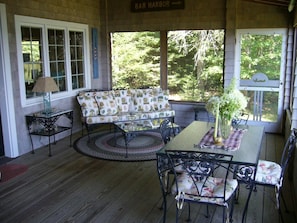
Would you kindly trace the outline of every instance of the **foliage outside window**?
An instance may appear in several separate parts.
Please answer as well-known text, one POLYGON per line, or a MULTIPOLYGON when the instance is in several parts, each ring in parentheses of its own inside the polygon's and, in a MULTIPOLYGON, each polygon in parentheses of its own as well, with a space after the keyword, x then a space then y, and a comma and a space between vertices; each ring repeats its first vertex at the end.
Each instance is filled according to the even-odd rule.
MULTIPOLYGON (((168 88, 170 91, 170 99, 184 101, 207 101, 209 97, 221 93, 223 89, 223 66, 224 44, 224 31, 218 30, 204 30, 196 31, 170 31, 168 34, 168 88)), ((112 85, 114 89, 121 88, 138 88, 155 87, 160 86, 160 36, 159 32, 121 32, 121 33, 111 33, 112 47, 112 85)))
POLYGON ((256 73, 265 73, 270 80, 279 80, 279 76, 281 64, 282 46, 282 35, 278 34, 270 35, 245 34, 241 36, 241 40, 240 77, 241 80, 251 79, 252 76, 256 73))
POLYGON ((111 33, 112 55, 112 88, 115 89, 140 88, 155 87, 160 86, 160 36, 159 32, 123 32, 119 33, 111 33))
POLYGON ((16 16, 16 34, 21 38, 18 38, 18 48, 21 52, 22 58, 19 62, 19 70, 23 70, 24 73, 20 72, 20 81, 21 90, 24 90, 25 94, 21 93, 22 100, 22 104, 25 105, 36 102, 38 97, 42 94, 38 93, 32 92, 35 83, 40 76, 49 76, 53 77, 57 84, 60 91, 54 94, 64 93, 62 94, 65 95, 75 90, 90 87, 87 81, 87 70, 89 69, 87 39, 87 34, 88 28, 86 25, 63 22, 53 20, 41 19, 23 16, 16 16))
POLYGON ((223 69, 224 47, 224 31, 220 30, 190 30, 188 31, 170 31, 168 34, 168 86, 171 95, 171 99, 177 100, 206 102, 211 96, 220 94, 223 90, 223 69))

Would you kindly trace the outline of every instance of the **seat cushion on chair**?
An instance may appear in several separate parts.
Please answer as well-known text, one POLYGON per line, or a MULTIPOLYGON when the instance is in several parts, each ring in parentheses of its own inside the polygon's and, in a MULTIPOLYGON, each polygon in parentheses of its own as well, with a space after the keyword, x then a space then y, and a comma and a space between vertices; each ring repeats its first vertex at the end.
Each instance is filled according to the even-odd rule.
MULTIPOLYGON (((221 197, 224 197, 224 179, 220 178, 210 177, 207 178, 206 183, 204 180, 194 183, 191 177, 185 173, 184 173, 177 176, 177 186, 179 191, 177 191, 176 186, 173 184, 172 191, 173 194, 177 194, 175 198, 177 200, 183 199, 206 203, 211 203, 221 205, 225 205, 224 199, 221 197), (198 191, 196 188, 197 185, 198 191)), ((233 179, 227 179, 226 185, 226 189, 225 200, 228 201, 237 188, 238 184, 237 180, 233 179)))
MULTIPOLYGON (((178 174, 176 181, 177 181, 178 189, 181 191, 190 191, 193 185, 193 181, 192 180, 188 175, 186 172, 182 172, 179 176, 178 174)), ((176 186, 174 185, 172 188, 172 194, 177 194, 176 186)))
POLYGON ((275 185, 279 183, 279 181, 281 174, 281 166, 278 164, 274 162, 263 160, 259 160, 257 168, 256 177, 256 179, 255 179, 257 183, 273 185, 275 185))

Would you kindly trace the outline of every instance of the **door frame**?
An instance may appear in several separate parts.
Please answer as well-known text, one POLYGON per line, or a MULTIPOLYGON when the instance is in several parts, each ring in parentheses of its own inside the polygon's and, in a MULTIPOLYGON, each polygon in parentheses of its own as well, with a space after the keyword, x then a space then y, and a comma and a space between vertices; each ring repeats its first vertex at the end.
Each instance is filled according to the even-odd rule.
MULTIPOLYGON (((235 75, 236 79, 240 80, 240 69, 241 47, 241 34, 275 34, 275 33, 283 35, 282 44, 282 53, 280 67, 279 87, 278 106, 278 117, 277 122, 271 122, 257 121, 249 120, 248 123, 252 125, 261 125, 265 127, 265 132, 278 133, 282 133, 283 119, 280 117, 283 117, 284 99, 284 92, 285 84, 284 86, 285 70, 286 53, 287 45, 287 41, 288 37, 286 28, 277 28, 275 29, 240 29, 236 30, 236 34, 235 55, 235 75)), ((239 90, 243 90, 246 88, 239 85, 239 90)), ((267 89, 263 90, 266 91, 267 89)))
POLYGON ((0 3, 0 65, 0 87, 1 91, 0 98, 0 106, 2 122, 2 126, 4 147, 5 156, 12 158, 19 156, 18 143, 17 131, 16 124, 14 102, 12 80, 11 75, 12 77, 11 69, 9 43, 8 36, 7 21, 6 8, 5 4, 0 3))

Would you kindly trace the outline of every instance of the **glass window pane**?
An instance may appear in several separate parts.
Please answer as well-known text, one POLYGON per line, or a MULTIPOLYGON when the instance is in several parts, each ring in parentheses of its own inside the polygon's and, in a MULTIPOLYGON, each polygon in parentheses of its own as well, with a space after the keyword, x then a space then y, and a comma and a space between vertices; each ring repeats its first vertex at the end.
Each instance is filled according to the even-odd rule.
POLYGON ((85 86, 84 80, 84 76, 83 75, 79 75, 78 78, 78 88, 83 88, 81 87, 85 86))
POLYGON ((55 62, 51 62, 50 64, 51 76, 53 77, 57 76, 57 70, 56 63, 55 62))
POLYGON ((59 76, 64 76, 65 74, 65 70, 64 69, 65 65, 64 64, 66 63, 62 62, 58 62, 58 66, 59 76))
POLYGON ((71 47, 70 50, 70 54, 71 60, 75 60, 76 58, 76 48, 75 47, 71 47))
POLYGON ((79 73, 80 78, 84 79, 85 78, 84 69, 84 62, 85 64, 84 57, 84 51, 83 40, 84 36, 82 32, 72 31, 69 32, 70 40, 70 53, 71 63, 72 83, 72 88, 75 89, 81 88, 85 87, 84 82, 79 80, 78 75, 79 73))
POLYGON ((77 74, 77 67, 76 62, 71 62, 71 70, 72 74, 77 74))
POLYGON ((55 80, 59 88, 60 92, 66 90, 65 71, 66 70, 65 61, 66 61, 65 52, 64 30, 52 29, 48 29, 49 48, 50 70, 50 74, 55 80))
POLYGON ((29 27, 21 27, 22 37, 22 51, 24 66, 24 74, 26 94, 26 98, 36 97, 36 93, 33 93, 32 90, 36 81, 39 77, 43 75, 42 50, 42 35, 41 28, 29 27))
POLYGON ((76 50, 77 59, 80 59, 80 61, 83 57, 83 48, 81 47, 77 47, 76 50))
POLYGON ((56 56, 56 47, 52 46, 49 46, 49 57, 50 61, 53 61, 57 59, 56 56))
POLYGON ((64 60, 65 59, 64 50, 64 46, 60 46, 62 47, 58 46, 57 49, 57 60, 64 60))
POLYGON ((83 74, 84 71, 83 66, 83 62, 82 61, 78 61, 77 64, 78 65, 77 68, 78 68, 77 73, 79 74, 83 74))
POLYGON ((66 81, 66 77, 61 77, 59 76, 56 80, 56 82, 58 86, 60 91, 66 91, 67 90, 66 87, 66 83, 65 85, 66 81))
POLYGON ((49 44, 55 44, 55 30, 49 29, 48 30, 48 40, 49 44))
POLYGON ((64 30, 56 30, 56 44, 59 45, 64 45, 65 41, 64 42, 65 35, 64 34, 64 30))

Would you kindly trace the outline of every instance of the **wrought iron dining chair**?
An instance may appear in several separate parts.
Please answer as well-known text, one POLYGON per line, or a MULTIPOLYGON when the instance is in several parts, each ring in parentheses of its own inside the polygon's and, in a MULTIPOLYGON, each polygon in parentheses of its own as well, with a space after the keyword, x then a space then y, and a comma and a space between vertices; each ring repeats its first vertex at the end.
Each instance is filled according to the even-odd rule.
POLYGON ((162 195, 163 200, 162 203, 161 208, 163 211, 163 223, 167 222, 166 221, 167 205, 167 197, 170 193, 170 185, 172 184, 170 181, 169 174, 172 174, 172 168, 173 170, 172 162, 170 162, 168 157, 166 153, 158 153, 157 156, 157 170, 160 184, 162 195))
MULTIPOLYGON (((169 176, 173 174, 172 169, 171 163, 170 163, 166 153, 163 154, 158 154, 157 157, 157 167, 159 179, 160 182, 163 199, 162 208, 164 212, 163 215, 163 222, 165 223, 166 221, 167 201, 166 197, 170 192, 170 188, 173 183, 169 176)), ((175 136, 180 132, 180 127, 176 125, 174 125, 169 119, 165 119, 161 122, 160 127, 160 133, 164 144, 166 144, 175 136)), ((177 168, 176 170, 178 172, 179 172, 177 168)), ((179 171, 182 172, 182 170, 179 171)))
POLYGON ((164 143, 165 144, 166 144, 170 141, 171 137, 171 128, 169 124, 170 124, 170 120, 168 119, 166 119, 162 121, 160 125, 160 132, 162 139, 164 143))
POLYGON ((175 136, 180 133, 181 130, 180 127, 168 119, 165 119, 161 122, 160 127, 160 132, 162 139, 164 143, 165 144, 166 144, 175 136))
MULTIPOLYGON (((282 222, 284 222, 280 205, 280 196, 283 201, 286 210, 288 210, 284 198, 282 194, 282 189, 284 176, 294 150, 296 146, 297 134, 297 129, 293 129, 290 134, 284 146, 280 163, 275 162, 266 160, 259 160, 257 165, 255 179, 254 178, 255 191, 257 190, 256 187, 258 185, 264 186, 271 187, 275 188, 275 197, 276 207, 279 213, 282 222)), ((240 167, 238 172, 237 177, 239 181, 249 179, 247 178, 253 179, 254 169, 244 167, 240 167)))
POLYGON ((232 126, 235 127, 239 125, 247 125, 247 123, 249 118, 249 114, 245 112, 243 112, 238 116, 234 117, 232 120, 232 126))
POLYGON ((285 200, 282 194, 282 189, 285 172, 287 168, 291 158, 296 145, 297 129, 293 129, 285 144, 280 163, 279 164, 275 162, 264 160, 259 160, 257 167, 256 175, 255 180, 255 184, 264 186, 273 187, 275 188, 276 208, 277 208, 282 222, 284 222, 281 210, 280 203, 280 196, 282 199, 286 210, 288 210, 286 205, 285 200))
POLYGON ((190 207, 190 203, 207 204, 207 217, 209 216, 208 205, 214 205, 223 207, 223 222, 227 222, 232 221, 232 217, 235 192, 237 190, 238 184, 237 180, 229 177, 230 166, 233 156, 231 155, 226 155, 210 153, 186 152, 167 152, 170 162, 169 167, 173 167, 172 169, 175 178, 174 182, 175 182, 171 189, 171 193, 175 195, 176 205, 176 222, 178 222, 179 216, 179 210, 183 208, 184 203, 188 203, 188 220, 190 220, 191 211, 190 207), (182 168, 183 172, 179 172, 176 170, 181 170, 182 168))

